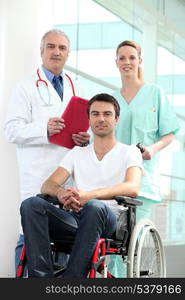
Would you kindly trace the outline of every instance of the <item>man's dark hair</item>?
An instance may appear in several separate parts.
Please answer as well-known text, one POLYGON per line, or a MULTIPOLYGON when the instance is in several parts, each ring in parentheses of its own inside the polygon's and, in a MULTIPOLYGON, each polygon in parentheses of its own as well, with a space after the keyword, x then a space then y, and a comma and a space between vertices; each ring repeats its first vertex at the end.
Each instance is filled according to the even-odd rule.
POLYGON ((87 111, 89 117, 89 114, 91 105, 95 102, 103 102, 112 103, 114 107, 115 111, 115 115, 117 119, 118 118, 120 114, 120 106, 118 102, 114 97, 110 95, 105 93, 100 93, 102 94, 98 94, 92 97, 88 102, 87 111))

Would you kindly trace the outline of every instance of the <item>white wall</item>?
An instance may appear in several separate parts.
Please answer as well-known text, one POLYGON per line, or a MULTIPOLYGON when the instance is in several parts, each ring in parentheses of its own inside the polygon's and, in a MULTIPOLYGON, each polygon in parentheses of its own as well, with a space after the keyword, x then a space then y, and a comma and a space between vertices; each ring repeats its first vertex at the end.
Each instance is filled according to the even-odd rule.
POLYGON ((40 39, 44 32, 51 28, 52 24, 52 0, 45 1, 41 0, 0 0, 0 81, 0 169, 0 183, 1 188, 0 199, 1 203, 0 208, 0 240, 1 244, 0 249, 0 277, 14 277, 14 250, 19 232, 19 197, 18 174, 16 159, 16 154, 15 145, 7 143, 4 137, 3 128, 7 106, 12 90, 18 80, 22 77, 35 71, 37 66, 40 61, 40 55, 39 51, 40 39))

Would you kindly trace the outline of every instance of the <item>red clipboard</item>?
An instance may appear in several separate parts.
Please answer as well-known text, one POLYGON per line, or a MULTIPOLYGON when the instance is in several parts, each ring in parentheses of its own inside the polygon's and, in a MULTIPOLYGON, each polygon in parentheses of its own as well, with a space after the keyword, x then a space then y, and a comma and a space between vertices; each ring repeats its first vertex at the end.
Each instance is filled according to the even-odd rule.
POLYGON ((87 106, 88 100, 76 96, 72 96, 64 112, 61 117, 62 118, 64 119, 65 123, 65 127, 60 133, 53 135, 49 139, 51 143, 71 149, 76 145, 72 139, 72 134, 80 132, 85 132, 88 130, 89 126, 89 121, 87 111, 87 106))

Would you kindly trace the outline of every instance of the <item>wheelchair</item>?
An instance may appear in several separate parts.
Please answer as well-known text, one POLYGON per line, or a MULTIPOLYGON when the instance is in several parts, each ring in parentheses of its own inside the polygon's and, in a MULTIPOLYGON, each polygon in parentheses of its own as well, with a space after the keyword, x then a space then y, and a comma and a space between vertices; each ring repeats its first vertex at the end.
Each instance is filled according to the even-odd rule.
MULTIPOLYGON (((90 268, 88 278, 115 278, 108 269, 108 262, 111 255, 117 255, 121 256, 124 264, 124 269, 126 263, 127 278, 166 278, 166 263, 164 250, 161 238, 158 231, 151 220, 147 219, 142 219, 136 224, 136 207, 142 205, 142 201, 133 198, 120 196, 114 198, 118 204, 123 206, 124 208, 118 221, 118 227, 115 234, 115 238, 112 239, 108 238, 100 238, 97 243, 92 256, 90 264, 90 268)), ((61 252, 70 254, 72 245, 72 241, 68 241, 62 245, 53 241, 51 243, 51 248, 53 256, 54 277, 59 277, 65 269, 57 263, 58 254, 61 252)), ((26 251, 24 246, 21 253, 20 260, 16 273, 16 277, 19 278, 23 277, 24 270, 26 263, 26 251)), ((47 195, 39 194, 38 196, 55 205, 58 205, 58 199, 47 195)))

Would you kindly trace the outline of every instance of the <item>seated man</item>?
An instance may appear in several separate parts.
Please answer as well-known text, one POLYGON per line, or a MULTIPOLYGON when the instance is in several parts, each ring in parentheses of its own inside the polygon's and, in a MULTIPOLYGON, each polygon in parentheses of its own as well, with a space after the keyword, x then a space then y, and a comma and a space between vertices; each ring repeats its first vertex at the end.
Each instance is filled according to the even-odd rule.
POLYGON ((93 133, 93 143, 83 148, 76 146, 63 158, 59 167, 42 185, 41 192, 58 198, 59 202, 63 204, 63 210, 38 197, 32 197, 24 201, 21 206, 21 213, 23 230, 25 235, 25 241, 28 264, 28 277, 54 277, 51 256, 50 240, 64 241, 68 238, 74 241, 70 257, 67 268, 61 277, 68 278, 83 278, 87 277, 89 269, 89 263, 93 253, 96 243, 100 237, 106 237, 110 238, 114 235, 120 210, 123 209, 115 200, 111 200, 114 196, 123 195, 133 197, 138 196, 142 171, 142 158, 139 149, 133 145, 129 146, 116 141, 115 134, 115 128, 119 118, 120 108, 118 103, 115 98, 107 94, 98 94, 91 99, 88 104, 88 111, 90 126, 93 133), (75 186, 66 190, 61 186, 71 175, 75 186))

